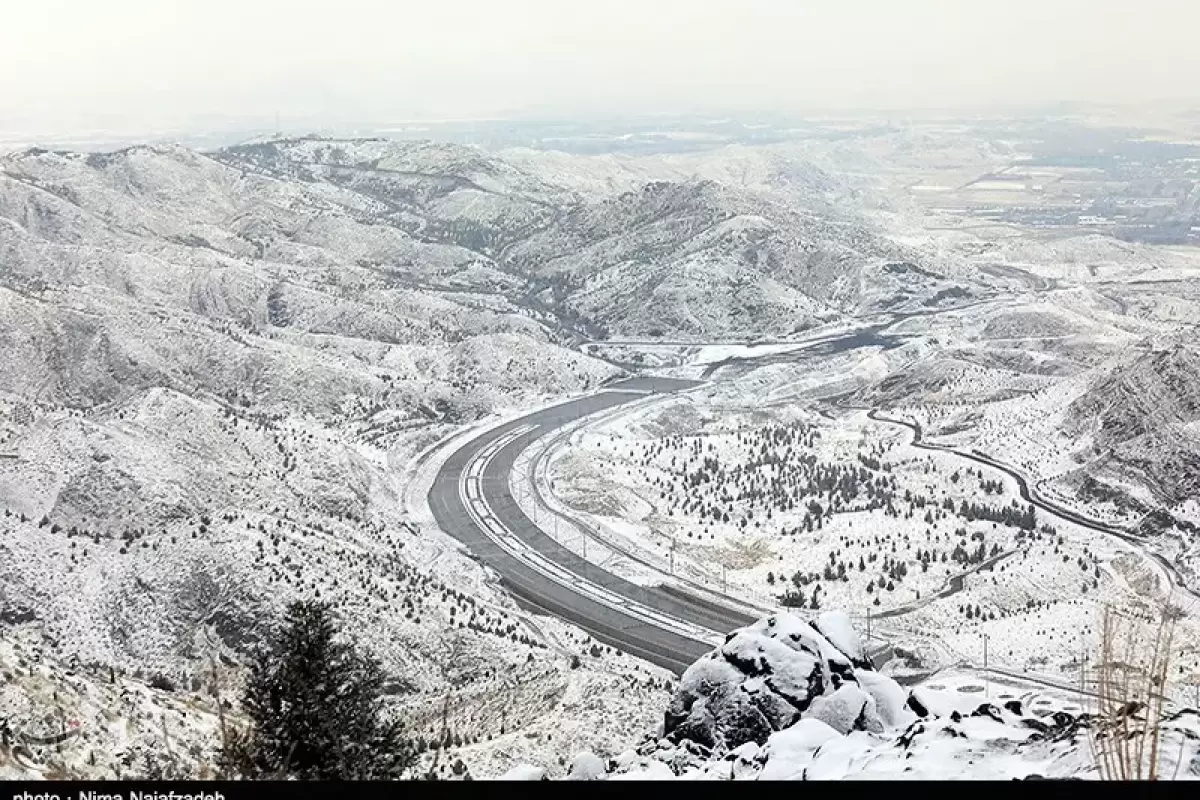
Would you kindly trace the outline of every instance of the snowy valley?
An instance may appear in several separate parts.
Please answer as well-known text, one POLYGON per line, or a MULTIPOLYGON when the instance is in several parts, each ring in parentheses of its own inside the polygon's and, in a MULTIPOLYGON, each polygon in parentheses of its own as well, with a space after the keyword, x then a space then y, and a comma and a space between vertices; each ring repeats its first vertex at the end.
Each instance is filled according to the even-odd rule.
POLYGON ((1167 606, 1176 639, 1161 717, 1165 774, 1198 777, 1196 687, 1200 687, 1200 354, 1200 253, 1191 244, 1147 242, 1005 218, 917 189, 1022 168, 1029 131, 950 133, 937 127, 655 153, 587 155, 404 139, 262 138, 204 152, 164 143, 101 153, 27 149, 0 156, 0 663, 5 777, 215 777, 225 724, 239 724, 247 660, 292 599, 325 600, 390 676, 385 694, 420 750, 419 772, 440 777, 777 779, 1098 777, 1091 747, 1104 607, 1116 607, 1151 625, 1167 606))

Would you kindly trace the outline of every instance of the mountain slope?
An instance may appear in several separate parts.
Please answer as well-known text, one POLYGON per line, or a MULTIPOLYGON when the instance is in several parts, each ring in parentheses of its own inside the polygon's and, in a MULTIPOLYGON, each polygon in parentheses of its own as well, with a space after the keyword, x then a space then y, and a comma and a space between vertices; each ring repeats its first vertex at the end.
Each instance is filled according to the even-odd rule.
POLYGON ((1162 347, 1130 354, 1112 365, 1069 407, 1068 423, 1078 435, 1090 437, 1091 447, 1086 456, 1095 468, 1146 485, 1168 504, 1181 503, 1200 494, 1200 350, 1194 343, 1177 341, 1162 347))
MULTIPOLYGON (((872 269, 899 253, 851 218, 754 190, 691 177, 640 185, 622 196, 588 195, 469 148, 431 144, 307 139, 252 143, 208 155, 169 145, 89 155, 30 150, 0 158, 0 619, 43 637, 57 657, 127 672, 158 672, 188 687, 216 660, 237 669, 284 603, 299 596, 328 598, 392 674, 406 677, 396 696, 424 714, 449 691, 459 700, 451 722, 463 738, 517 736, 520 729, 591 731, 562 701, 599 693, 624 699, 599 738, 638 727, 663 694, 661 672, 598 647, 570 627, 529 619, 444 533, 411 520, 405 495, 431 444, 469 423, 600 386, 621 370, 562 345, 580 330, 734 337, 795 330, 858 308, 872 269), (494 699, 515 695, 529 718, 510 722, 494 699)), ((418 727, 431 739, 439 720, 420 717, 418 727)))
MULTIPOLYGON (((215 658, 234 672, 286 602, 299 597, 327 598, 392 674, 407 677, 396 698, 422 710, 453 685, 466 704, 449 718, 462 739, 505 732, 499 710, 469 700, 503 695, 495 675, 521 675, 525 692, 553 698, 578 683, 638 680, 645 692, 614 717, 609 732, 626 730, 659 688, 659 674, 627 659, 592 658, 572 672, 569 657, 589 653, 580 634, 534 625, 444 533, 409 522, 404 496, 406 459, 465 423, 597 386, 620 371, 559 345, 553 317, 517 306, 504 295, 521 285, 460 246, 423 240, 386 221, 387 208, 367 195, 323 182, 263 176, 178 147, 137 147, 100 156, 25 150, 0 161, 0 507, 0 626, 42 640, 56 659, 91 664, 100 673, 161 673, 179 687, 203 679, 215 658)), ((539 724, 557 705, 547 701, 504 735, 539 724)))
MULTIPOLYGON (((863 280, 874 283, 883 264, 898 260, 920 260, 920 255, 884 239, 855 214, 850 191, 826 174, 778 154, 766 158, 740 150, 706 162, 641 165, 557 154, 512 154, 517 164, 461 146, 416 142, 304 140, 253 143, 220 151, 213 157, 246 172, 352 191, 376 207, 376 222, 399 228, 422 242, 468 249, 481 264, 523 281, 523 290, 504 293, 513 302, 556 315, 559 322, 591 334, 709 336, 781 335, 877 302, 876 294, 862 291, 863 280), (653 323, 644 311, 647 297, 666 312, 653 323)), ((917 294, 925 297, 947 287, 918 287, 917 294)))

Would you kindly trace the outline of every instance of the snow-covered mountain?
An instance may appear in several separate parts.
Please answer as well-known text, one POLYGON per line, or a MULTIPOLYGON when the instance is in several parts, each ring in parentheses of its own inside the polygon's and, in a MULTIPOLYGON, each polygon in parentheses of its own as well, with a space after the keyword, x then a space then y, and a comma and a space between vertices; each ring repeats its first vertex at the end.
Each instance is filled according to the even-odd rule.
POLYGON ((555 224, 510 249, 506 259, 513 268, 561 284, 564 306, 623 335, 735 336, 740 332, 787 334, 838 315, 856 306, 862 268, 884 256, 866 250, 875 243, 860 229, 848 225, 839 229, 824 219, 776 204, 759 201, 713 181, 693 180, 678 183, 658 182, 570 210, 555 224))
MULTIPOLYGON (((462 677, 443 674, 449 649, 469 679, 453 724, 478 731, 504 727, 503 697, 621 694, 627 701, 607 730, 630 733, 663 698, 660 671, 596 648, 569 627, 534 626, 445 535, 408 517, 408 492, 431 444, 464 425, 598 386, 622 370, 564 345, 582 332, 739 337, 788 332, 859 309, 872 278, 894 259, 919 259, 880 238, 850 210, 835 207, 845 187, 821 172, 744 152, 724 167, 644 163, 617 191, 563 177, 598 167, 507 160, 469 148, 435 143, 294 139, 254 142, 207 154, 168 144, 89 154, 29 149, 0 158, 0 576, 2 612, 56 658, 118 676, 161 674, 177 687, 201 683, 214 656, 236 665, 286 600, 315 593, 332 599, 392 672, 415 676, 400 696, 418 708, 462 677)), ((523 724, 555 731, 582 721, 532 715, 523 724)))
MULTIPOLYGON (((718 774, 735 750, 756 775, 785 769, 769 755, 835 732, 866 754, 891 753, 890 731, 920 722, 904 691, 869 668, 841 622, 777 619, 741 633, 692 670, 672 702, 666 673, 595 643, 570 626, 525 614, 450 538, 410 512, 437 465, 430 447, 452 433, 605 384, 623 370, 574 348, 580 338, 745 339, 788 334, 858 315, 912 311, 910 330, 921 332, 921 314, 991 297, 1004 282, 1042 285, 1030 272, 991 274, 889 239, 860 211, 861 189, 779 149, 737 148, 699 155, 627 158, 531 153, 492 154, 447 143, 309 139, 261 140, 205 154, 175 146, 139 146, 103 155, 27 150, 0 158, 0 623, 0 660, 22 673, 3 700, 19 716, 40 702, 43 672, 72 703, 105 759, 71 765, 78 774, 112 777, 149 745, 151 720, 176 716, 181 694, 203 695, 213 661, 236 668, 283 603, 300 596, 329 598, 391 673, 408 677, 393 688, 422 736, 434 736, 447 695, 455 700, 446 718, 482 773, 524 758, 563 757, 583 748, 611 753, 672 703, 664 735, 608 773, 670 762, 672 774, 718 774), (134 737, 109 736, 105 708, 123 695, 142 730, 134 737)), ((965 347, 946 362, 923 362, 875 393, 896 403, 921 390, 976 384, 983 400, 1008 392, 1036 391, 1062 372, 1039 352, 1035 369, 965 347)), ((1091 333, 1075 316, 1042 311, 994 316, 984 338, 999 341, 1091 333)), ((1097 389, 1098 396, 1136 399, 1174 393, 1168 422, 1181 437, 1191 432, 1195 404, 1174 378, 1097 389)), ((204 705, 195 724, 177 722, 193 744, 211 746, 211 705, 204 705)), ((896 353, 908 364, 941 332, 932 329, 896 353)), ((1039 729, 1007 717, 997 722, 1020 731, 1039 729)))
MULTIPOLYGON (((607 695, 617 683, 629 701, 602 731, 591 722, 578 736, 625 736, 663 693, 660 672, 587 643, 577 631, 551 624, 536 627, 446 535, 408 519, 405 491, 423 450, 447 434, 486 417, 597 387, 621 370, 562 346, 563 332, 554 315, 514 303, 525 283, 463 246, 428 241, 382 220, 388 209, 367 194, 324 182, 260 174, 181 147, 136 147, 102 156, 28 150, 0 159, 0 620, 36 643, 21 672, 53 673, 81 699, 107 697, 134 676, 160 674, 181 692, 200 691, 213 661, 236 666, 285 602, 298 597, 327 597, 393 674, 411 676, 395 693, 424 732, 431 697, 459 685, 449 723, 465 742, 504 729, 504 704, 514 699, 534 711, 510 731, 564 730, 582 722, 548 713, 564 694, 607 695)), ((114 777, 127 743, 106 738, 103 714, 83 723, 103 755, 79 774, 114 777)), ((17 686, 4 701, 15 730, 38 733, 25 711, 46 701, 37 682, 17 686)))
MULTIPOLYGON (((509 299, 557 314, 559 320, 592 335, 728 337, 786 334, 879 302, 870 290, 888 263, 921 259, 921 255, 881 237, 846 200, 854 191, 832 177, 791 158, 741 149, 699 162, 578 157, 526 152, 512 155, 515 163, 457 145, 377 140, 345 142, 304 139, 255 143, 219 151, 214 158, 250 173, 331 186, 363 196, 374 207, 376 224, 398 227, 422 242, 467 250, 489 268, 522 281, 521 291, 509 299)), ((928 297, 946 286, 920 287, 916 293, 928 297)))

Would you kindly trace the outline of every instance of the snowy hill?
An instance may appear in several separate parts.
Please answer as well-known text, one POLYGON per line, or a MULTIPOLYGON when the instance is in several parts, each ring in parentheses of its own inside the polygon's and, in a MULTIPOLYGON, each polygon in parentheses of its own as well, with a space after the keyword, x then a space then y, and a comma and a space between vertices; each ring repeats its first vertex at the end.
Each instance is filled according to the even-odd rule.
MULTIPOLYGON (((203 682, 214 658, 235 673, 282 605, 299 597, 327 597, 391 674, 408 676, 397 700, 425 710, 452 685, 458 700, 448 724, 481 763, 537 732, 537 753, 557 752, 541 731, 578 727, 588 741, 616 741, 640 724, 663 691, 659 671, 604 651, 569 628, 533 623, 454 542, 431 526, 412 522, 404 494, 412 457, 465 424, 596 387, 621 370, 559 345, 563 335, 554 315, 514 304, 526 284, 461 246, 428 241, 386 221, 387 207, 369 195, 328 182, 261 174, 180 147, 136 147, 102 156, 27 150, 0 159, 0 454, 0 635, 39 642, 54 675, 71 685, 71 663, 91 664, 100 679, 80 678, 81 715, 113 713, 119 690, 105 686, 105 675, 160 674, 178 688, 203 682), (629 700, 601 729, 560 709, 558 698, 619 694, 629 700), (536 714, 507 723, 503 703, 515 696, 536 714)), ((122 756, 120 741, 99 736, 95 764, 75 745, 65 757, 68 774, 113 776, 122 756)), ((54 706, 43 686, 26 686, 10 723, 35 732, 54 706)), ((205 753, 212 752, 213 727, 207 722, 188 736, 205 753)), ((415 716, 418 734, 431 737, 442 721, 415 716)), ((184 764, 195 775, 204 753, 184 764)), ((188 705, 178 695, 159 704, 188 705)))
MULTIPOLYGON (((874 282, 880 265, 897 260, 920 260, 921 255, 879 236, 856 212, 853 192, 828 175, 784 155, 738 148, 701 160, 629 160, 522 151, 494 156, 456 145, 378 140, 334 141, 304 139, 250 144, 219 151, 214 158, 248 173, 332 187, 361 196, 376 225, 394 226, 425 243, 465 249, 488 268, 523 280, 523 291, 504 295, 512 301, 547 311, 593 335, 737 336, 790 333, 880 301, 876 294, 862 292, 862 281, 874 282), (648 295, 666 312, 653 321, 643 311, 648 295)), ((946 286, 917 287, 917 294, 928 297, 946 286)))
POLYGON ((1182 503, 1200 493, 1200 349, 1192 342, 1174 341, 1159 347, 1136 351, 1111 364, 1070 407, 1068 421, 1072 430, 1092 442, 1087 458, 1098 461, 1094 468, 1147 486, 1168 504, 1182 503))
POLYGON ((857 297, 858 274, 868 258, 852 246, 852 229, 834 234, 797 214, 747 200, 734 191, 709 181, 691 181, 683 183, 657 183, 570 211, 558 223, 514 247, 506 256, 512 267, 565 284, 564 304, 584 317, 599 320, 606 328, 627 335, 734 335, 750 326, 762 333, 789 333, 850 309, 857 297))
MULTIPOLYGON (((464 424, 597 387, 621 370, 561 345, 582 328, 737 336, 792 329, 854 308, 861 267, 880 257, 878 240, 856 222, 812 210, 826 183, 814 177, 803 209, 754 189, 683 175, 630 185, 627 196, 581 191, 477 150, 444 144, 304 139, 258 142, 205 155, 179 146, 137 146, 103 155, 27 150, 0 158, 0 454, 0 567, 3 613, 21 635, 44 637, 52 656, 127 673, 159 673, 180 687, 202 679, 213 657, 237 666, 281 605, 296 597, 330 597, 391 672, 413 676, 404 696, 419 708, 453 684, 461 697, 622 695, 627 701, 599 738, 633 731, 663 692, 660 673, 623 656, 610 656, 568 628, 530 622, 443 534, 409 518, 406 494, 417 454, 464 424), (498 689, 494 682, 515 670, 531 672, 522 689, 498 689), (443 674, 449 650, 466 677, 443 674)), ((520 730, 589 727, 554 704, 514 724, 491 699, 482 717, 465 698, 451 720, 479 763, 490 763, 520 730), (474 739, 495 735, 494 750, 474 739)))
MULTIPOLYGON (((1087 342, 1077 364, 1053 357, 1105 330, 1064 309, 992 311, 979 335, 991 349, 964 343, 941 360, 920 360, 946 332, 922 315, 991 297, 1005 281, 1045 289, 1033 273, 974 270, 884 236, 858 211, 859 189, 780 149, 729 148, 712 153, 632 159, 539 153, 493 154, 446 143, 308 139, 264 140, 205 154, 175 146, 140 146, 101 155, 25 150, 0 158, 0 643, 38 640, 53 679, 70 688, 95 726, 121 694, 120 676, 159 675, 179 690, 147 695, 145 716, 186 703, 214 660, 230 668, 230 680, 283 604, 301 596, 327 598, 398 682, 394 692, 427 742, 448 724, 480 773, 589 748, 607 759, 663 711, 672 688, 664 672, 595 643, 573 627, 526 614, 411 502, 438 465, 433 445, 445 436, 603 385, 623 370, 573 348, 580 338, 742 339, 781 335, 876 312, 906 312, 913 341, 840 377, 874 386, 873 400, 1002 401, 1034 392, 1106 354, 1087 342), (72 685, 75 662, 92 671, 72 685)), ((861 755, 891 753, 890 732, 919 721, 904 691, 868 668, 844 625, 779 619, 742 632, 693 670, 675 696, 664 735, 618 770, 719 771, 734 750, 765 775, 775 753, 835 731, 861 755)), ((1141 447, 1148 432, 1121 428, 1127 415, 1150 414, 1181 443, 1194 433, 1193 354, 1155 363, 1127 386, 1100 386, 1098 396, 1123 399, 1124 409, 1079 408, 1117 448, 1141 447)), ((75 774, 108 775, 121 763, 123 740, 115 734, 95 746, 114 758, 68 758, 75 774)), ((214 746, 210 707, 201 703, 186 766, 196 772, 214 746)), ((22 683, 19 718, 32 731, 44 715, 45 686, 22 683)), ((778 401, 799 384, 781 372, 778 401)), ((1038 729, 1002 715, 999 723, 1018 731, 1038 729)))

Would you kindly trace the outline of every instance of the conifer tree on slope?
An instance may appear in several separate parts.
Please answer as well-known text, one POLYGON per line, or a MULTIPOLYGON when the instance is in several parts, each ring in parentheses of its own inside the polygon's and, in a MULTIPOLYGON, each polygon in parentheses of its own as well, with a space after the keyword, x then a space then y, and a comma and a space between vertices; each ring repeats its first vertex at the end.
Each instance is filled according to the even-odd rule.
POLYGON ((233 755, 242 772, 254 777, 289 776, 304 779, 353 779, 364 780, 398 778, 415 762, 415 751, 403 735, 399 720, 386 720, 381 706, 385 676, 378 662, 340 638, 328 603, 301 601, 290 605, 281 630, 269 648, 260 652, 252 665, 242 702, 254 725, 240 746, 241 756, 233 755))

